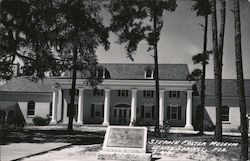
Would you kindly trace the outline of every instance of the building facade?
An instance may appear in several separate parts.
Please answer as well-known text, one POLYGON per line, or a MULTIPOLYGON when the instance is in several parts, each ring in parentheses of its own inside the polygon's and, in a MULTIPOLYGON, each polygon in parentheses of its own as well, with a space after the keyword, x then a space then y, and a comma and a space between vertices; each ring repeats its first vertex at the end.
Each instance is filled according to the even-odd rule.
MULTIPOLYGON (((75 96, 74 117, 74 123, 79 125, 88 124, 102 124, 103 126, 114 125, 131 125, 135 123, 149 123, 153 124, 156 114, 155 105, 155 90, 153 76, 154 69, 152 64, 101 64, 100 68, 97 72, 97 76, 103 78, 103 82, 95 88, 87 86, 84 76, 79 72, 77 77, 76 86, 77 91, 75 96)), ((41 81, 35 82, 31 82, 23 77, 14 78, 4 85, 0 87, 0 101, 16 102, 21 111, 26 123, 31 123, 34 116, 51 117, 51 124, 68 124, 68 109, 70 101, 71 75, 70 71, 59 77, 55 77, 41 81)), ((198 117, 196 114, 199 109, 199 84, 193 81, 189 81, 186 79, 189 73, 188 68, 186 64, 159 64, 159 71, 160 79, 159 122, 161 126, 164 121, 168 121, 171 127, 182 127, 186 129, 193 130, 197 123, 198 117)), ((223 127, 229 129, 238 128, 240 117, 237 99, 237 93, 233 93, 227 88, 222 88, 228 92, 223 95, 223 113, 222 117, 223 123, 223 127)), ((213 87, 213 80, 207 80, 206 105, 205 115, 207 123, 215 125, 215 113, 213 87)), ((250 100, 247 90, 247 107, 249 108, 250 100)), ((231 81, 226 83, 229 84, 236 80, 231 81)), ((247 87, 250 84, 246 83, 247 87)))

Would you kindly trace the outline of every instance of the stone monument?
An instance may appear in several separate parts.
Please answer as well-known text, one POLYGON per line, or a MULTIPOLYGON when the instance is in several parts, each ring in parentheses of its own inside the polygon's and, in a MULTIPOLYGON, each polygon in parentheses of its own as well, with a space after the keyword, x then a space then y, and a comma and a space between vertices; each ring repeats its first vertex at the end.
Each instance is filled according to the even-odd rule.
POLYGON ((103 147, 102 151, 98 154, 98 159, 103 160, 111 160, 142 161, 150 161, 152 157, 151 153, 146 153, 147 137, 147 128, 145 127, 139 127, 119 126, 109 126, 107 129, 105 136, 103 147))

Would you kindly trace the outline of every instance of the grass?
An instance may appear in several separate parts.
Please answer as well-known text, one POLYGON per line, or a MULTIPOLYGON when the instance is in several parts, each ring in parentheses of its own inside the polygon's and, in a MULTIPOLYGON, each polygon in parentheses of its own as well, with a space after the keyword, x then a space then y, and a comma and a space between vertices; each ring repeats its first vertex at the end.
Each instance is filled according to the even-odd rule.
POLYGON ((103 142, 104 136, 104 132, 90 132, 78 131, 76 130, 72 132, 67 132, 69 131, 61 129, 53 130, 41 130, 21 129, 17 130, 13 129, 9 129, 4 132, 5 133, 1 135, 1 145, 4 145, 12 143, 39 143, 58 142, 71 143, 77 145, 98 144, 103 142))
MULTIPOLYGON (((59 128, 56 129, 52 128, 42 128, 29 128, 14 130, 16 129, 11 129, 5 130, 4 135, 2 134, 1 144, 4 145, 14 143, 39 143, 58 142, 69 143, 73 144, 72 150, 77 152, 73 155, 87 155, 88 152, 99 152, 104 139, 105 131, 95 131, 97 132, 82 131, 76 128, 73 132, 69 132, 65 129, 59 128), (83 145, 86 150, 80 150, 83 145)), ((228 149, 230 150, 226 153, 216 153, 208 151, 208 152, 203 154, 197 153, 184 152, 176 151, 170 155, 163 156, 169 159, 174 158, 172 157, 178 158, 182 160, 184 159, 197 160, 210 160, 212 157, 216 160, 232 160, 229 158, 239 159, 241 137, 235 136, 223 136, 223 142, 235 142, 239 143, 239 146, 228 149), (225 159, 218 159, 223 158, 225 159)), ((156 138, 152 133, 148 133, 148 140, 152 139, 173 140, 178 140, 185 141, 183 140, 200 141, 204 141, 208 142, 216 140, 212 135, 205 135, 201 136, 196 134, 172 133, 169 133, 166 137, 162 138, 156 138)), ((66 151, 61 151, 62 156, 67 152, 67 148, 66 151)), ((69 157, 66 153, 65 156, 69 157)), ((204 148, 209 148, 208 146, 204 148)))

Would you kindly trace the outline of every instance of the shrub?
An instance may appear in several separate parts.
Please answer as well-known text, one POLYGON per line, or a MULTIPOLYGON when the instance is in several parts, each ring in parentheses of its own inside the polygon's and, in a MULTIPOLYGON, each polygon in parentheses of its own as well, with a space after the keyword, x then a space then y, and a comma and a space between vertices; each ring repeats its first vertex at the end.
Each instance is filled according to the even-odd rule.
POLYGON ((148 120, 142 119, 143 120, 139 120, 135 122, 135 125, 138 126, 145 126, 149 127, 150 126, 154 126, 155 122, 153 119, 148 120))
POLYGON ((35 126, 45 126, 49 124, 50 118, 49 117, 45 118, 39 116, 35 116, 33 119, 33 122, 35 126))
POLYGON ((169 132, 170 128, 169 121, 164 121, 163 124, 164 125, 159 127, 160 131, 160 136, 162 137, 166 137, 169 132))

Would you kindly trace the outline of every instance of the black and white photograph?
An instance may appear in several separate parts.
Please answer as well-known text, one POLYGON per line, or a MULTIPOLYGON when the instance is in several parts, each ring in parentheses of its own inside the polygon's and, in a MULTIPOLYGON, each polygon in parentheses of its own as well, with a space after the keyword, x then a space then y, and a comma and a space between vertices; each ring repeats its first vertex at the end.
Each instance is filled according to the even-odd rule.
POLYGON ((245 161, 250 160, 249 144, 250 128, 250 0, 0 0, 0 161, 245 161))

